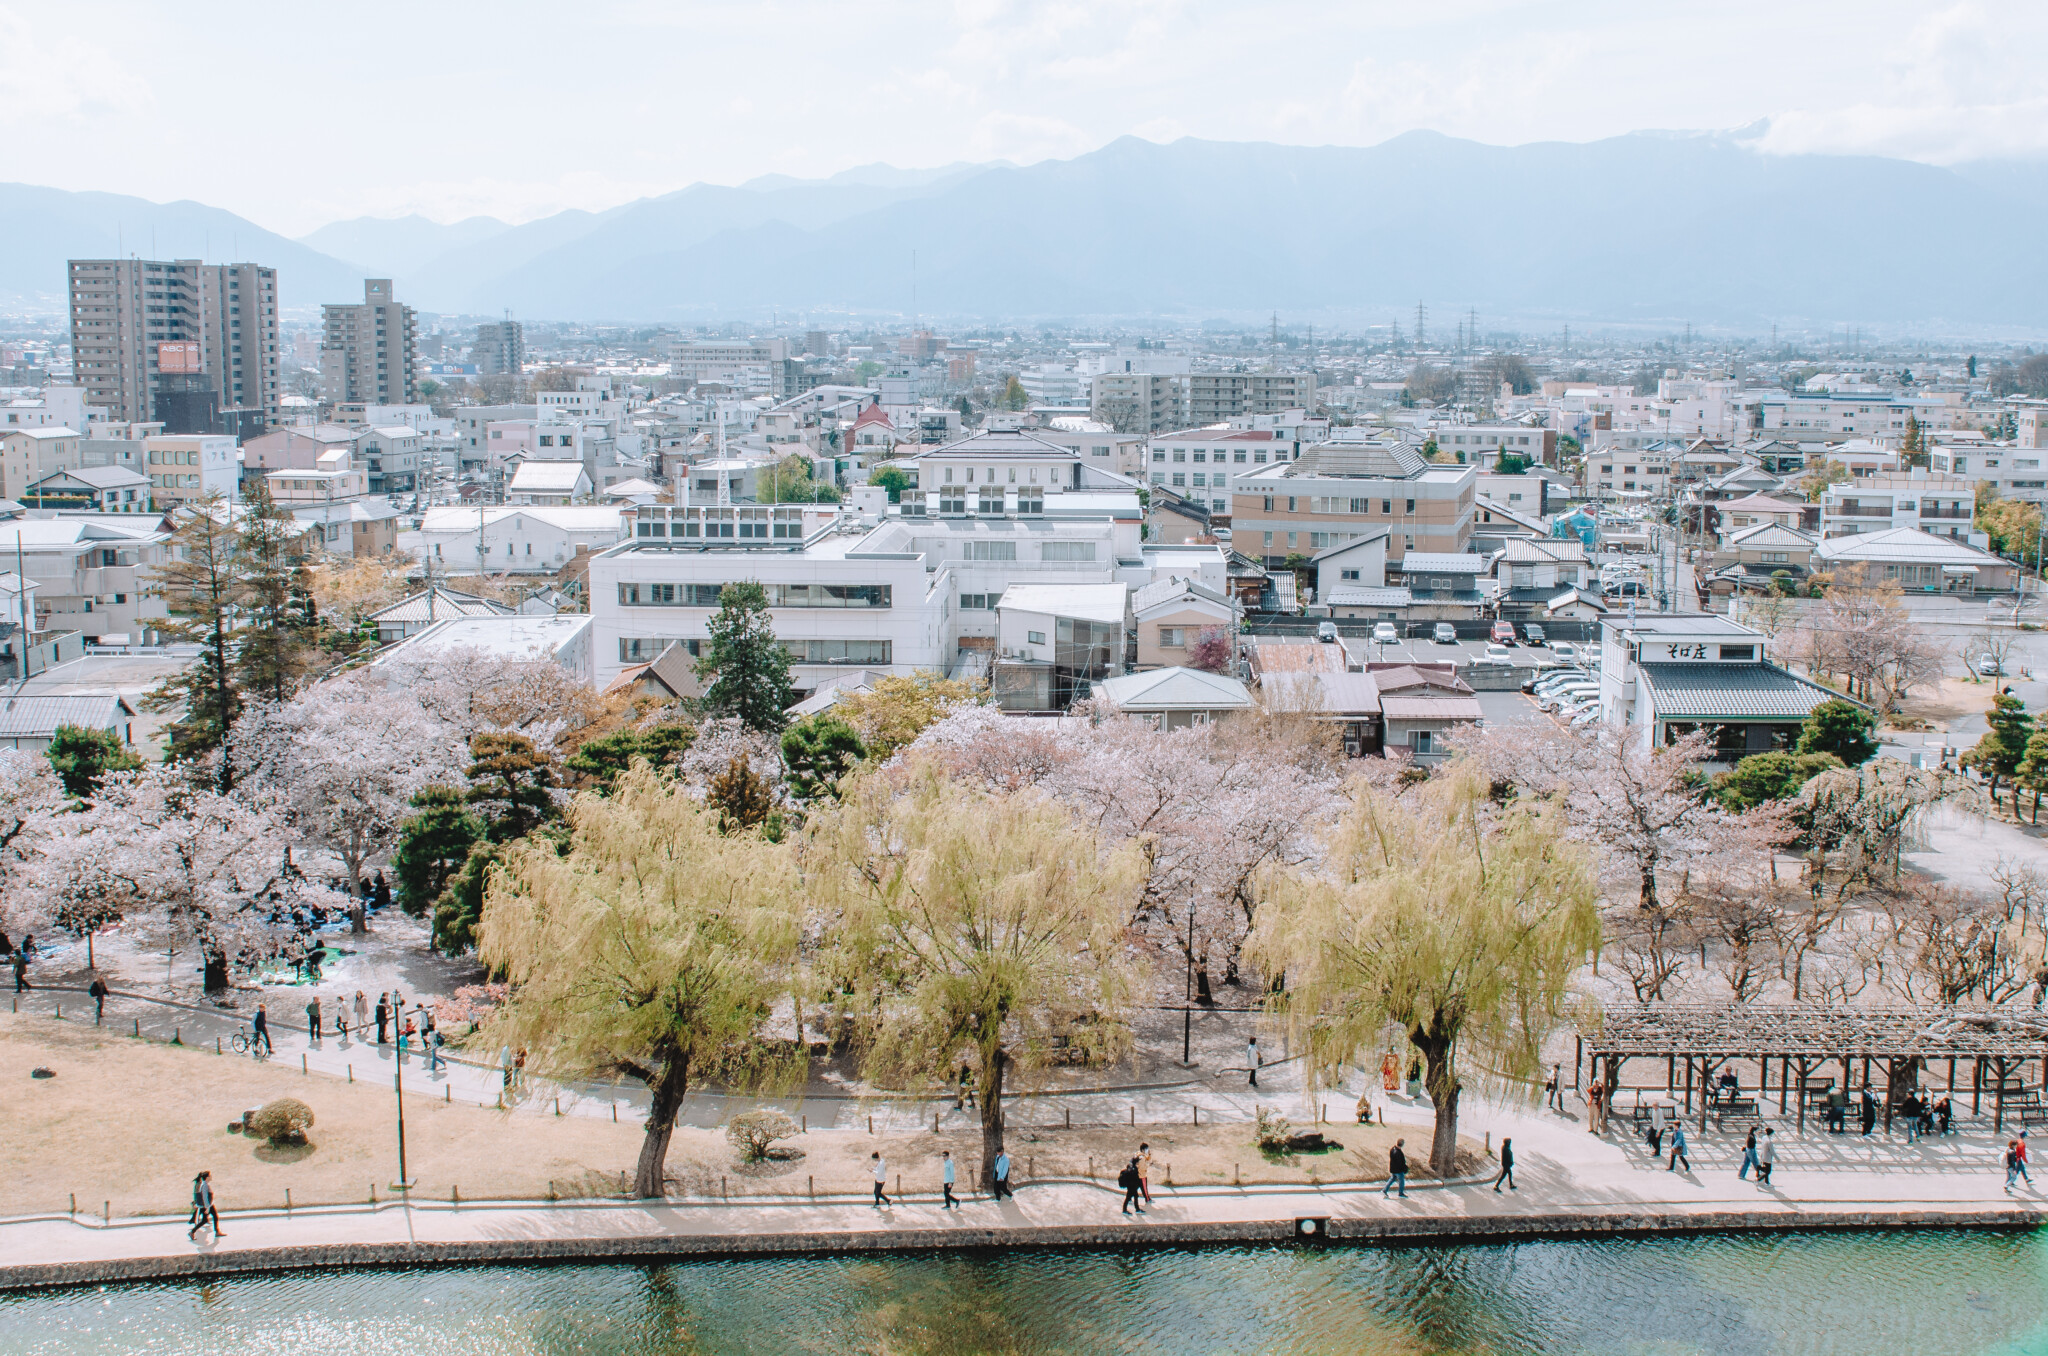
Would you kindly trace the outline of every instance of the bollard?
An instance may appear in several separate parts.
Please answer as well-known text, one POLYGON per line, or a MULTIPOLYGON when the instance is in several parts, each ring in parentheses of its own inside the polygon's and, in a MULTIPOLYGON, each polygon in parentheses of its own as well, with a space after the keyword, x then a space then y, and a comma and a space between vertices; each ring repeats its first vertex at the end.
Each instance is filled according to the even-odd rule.
POLYGON ((370 1183, 370 1203, 373 1207, 377 1205, 377 1200, 375 1191, 374 1182, 370 1183))
POLYGON ((556 1095, 554 1099, 554 1115, 561 1116, 559 1095, 556 1095))
POLYGON ((55 1020, 62 1020, 61 1005, 61 1001, 55 1005, 55 1020))
POLYGON ((553 1179, 549 1179, 548 1186, 547 1200, 551 1202, 557 1200, 553 1179))
POLYGON ((1134 1129, 1135 1125, 1135 1108, 1133 1104, 1130 1110, 1130 1124, 1134 1129))
POLYGON ((292 1209, 292 1205, 290 1188, 286 1187, 285 1192, 286 1199, 285 1204, 286 1211, 289 1213, 292 1209))
POLYGON ((451 1185, 451 1206, 459 1207, 460 1202, 459 1197, 459 1186, 451 1185))
POLYGON ((216 1041, 216 1052, 217 1056, 223 1053, 221 1038, 217 1036, 216 1041))
POLYGON ((444 1103, 452 1104, 452 1084, 444 1085, 444 1103))
POLYGON ((172 1044, 177 1045, 181 1045, 181 1028, 174 1027, 174 1035, 172 1044))
POLYGON ((618 1109, 617 1102, 612 1103, 612 1118, 615 1124, 618 1122, 618 1109))
POLYGON ((110 1226, 111 1216, 110 1201, 103 1201, 103 1226, 110 1226))
POLYGON ((814 1175, 807 1175, 807 1189, 809 1197, 815 1201, 815 1180, 814 1175))
POLYGON ((139 1029, 139 1018, 134 1019, 134 1026, 133 1035, 138 1038, 140 1034, 139 1029))
POLYGON ((1063 1108, 1063 1114, 1065 1118, 1065 1128, 1071 1129, 1071 1108, 1063 1108))
POLYGON ((935 1134, 939 1132, 940 1124, 940 1113, 935 1110, 933 1118, 933 1131, 935 1134))
POLYGON ((70 1193, 70 1202, 69 1213, 75 1217, 77 1210, 75 1193, 70 1193))
POLYGON ((1240 1168, 1240 1164, 1233 1163, 1233 1186, 1241 1185, 1240 1168))
POLYGON ((729 1201, 729 1193, 727 1187, 727 1178, 721 1175, 721 1197, 729 1201))
POLYGON ((347 1066, 348 1077, 347 1081, 352 1084, 353 1080, 352 1064, 347 1066))
POLYGON ((872 1115, 867 1116, 867 1128, 870 1135, 874 1134, 873 1119, 872 1115))
POLYGON ((302 1053, 302 1075, 308 1074, 309 1072, 307 1065, 307 1056, 302 1053))
POLYGON ((1490 1139, 1491 1140, 1490 1130, 1485 1132, 1485 1152, 1488 1157, 1492 1156, 1490 1139))
POLYGON ((807 1114, 800 1118, 801 1133, 807 1133, 807 1114))
POLYGON ((1199 1104, 1193 1108, 1193 1124, 1199 1127, 1199 1104))
POLYGON ((902 1194, 902 1188, 900 1172, 897 1176, 897 1194, 900 1198, 902 1194))

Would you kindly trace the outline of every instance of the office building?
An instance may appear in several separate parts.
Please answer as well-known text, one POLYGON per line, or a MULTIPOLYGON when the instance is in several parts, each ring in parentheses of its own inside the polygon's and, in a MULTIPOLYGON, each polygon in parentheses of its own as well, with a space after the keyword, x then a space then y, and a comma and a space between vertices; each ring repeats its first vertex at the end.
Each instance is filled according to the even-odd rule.
POLYGON ((417 374, 416 314, 413 308, 395 302, 390 279, 366 279, 361 304, 328 304, 323 307, 323 334, 320 354, 323 398, 332 405, 411 404, 416 400, 417 374))
POLYGON ((75 377, 89 404, 106 407, 115 421, 172 421, 158 412, 160 403, 180 422, 206 425, 179 430, 196 434, 232 431, 242 436, 279 421, 279 399, 276 270, 251 263, 209 265, 196 260, 97 259, 69 261, 75 377), (235 418, 224 417, 226 411, 247 411, 235 418))
POLYGON ((1397 570, 1408 551, 1445 555, 1465 552, 1471 543, 1476 497, 1476 467, 1427 463, 1411 448, 1396 442, 1336 439, 1304 449, 1295 460, 1231 477, 1233 542, 1235 549, 1276 569, 1292 556, 1306 556, 1384 529, 1388 535, 1387 564, 1397 570))
POLYGON ((517 376, 522 372, 524 359, 523 330, 521 322, 509 320, 479 324, 472 355, 478 376, 507 375, 517 376))

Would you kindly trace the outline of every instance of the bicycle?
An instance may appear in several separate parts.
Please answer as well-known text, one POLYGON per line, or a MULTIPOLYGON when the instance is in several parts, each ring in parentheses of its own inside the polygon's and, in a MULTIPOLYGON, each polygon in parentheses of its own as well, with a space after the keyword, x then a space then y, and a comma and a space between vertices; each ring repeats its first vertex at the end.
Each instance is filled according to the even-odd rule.
POLYGON ((270 1053, 265 1042, 258 1041, 250 1032, 238 1032, 230 1038, 230 1047, 237 1054, 253 1053, 253 1057, 259 1059, 267 1059, 270 1053))

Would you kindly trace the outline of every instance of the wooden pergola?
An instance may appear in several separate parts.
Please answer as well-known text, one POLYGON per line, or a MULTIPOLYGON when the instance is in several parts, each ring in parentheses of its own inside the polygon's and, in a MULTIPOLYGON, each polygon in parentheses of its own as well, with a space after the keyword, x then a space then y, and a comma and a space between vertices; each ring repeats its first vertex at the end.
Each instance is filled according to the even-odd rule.
POLYGON ((1758 1103, 1771 1092, 1772 1061, 1779 1063, 1778 1111, 1785 1114, 1795 1094, 1801 1128, 1815 1073, 1838 1063, 1845 1093, 1853 1084, 1852 1065, 1861 1061, 1863 1089, 1871 1089, 1873 1064, 1883 1070, 1885 1128, 1899 1102, 1915 1085, 1920 1070, 1945 1059, 1950 1096, 1955 1093, 1958 1063, 1970 1062, 1971 1113, 1980 1112, 1988 1072, 1992 1078, 1996 1128, 2002 1131, 2008 1095, 2036 1103, 2022 1073, 2031 1061, 2041 1060, 2043 1081, 2048 1084, 2048 1014, 2028 1009, 1938 1006, 1867 1008, 1809 1005, 1722 1005, 1613 1003, 1605 1006, 1597 1023, 1580 1026, 1574 1077, 1575 1088, 1582 1068, 1603 1081, 1611 1098, 1629 1061, 1657 1057, 1666 1061, 1667 1095, 1679 1096, 1681 1067, 1685 1115, 1693 1113, 1694 1079, 1698 1079, 1700 1127, 1705 1128, 1715 1074, 1740 1060, 1756 1063, 1758 1103))

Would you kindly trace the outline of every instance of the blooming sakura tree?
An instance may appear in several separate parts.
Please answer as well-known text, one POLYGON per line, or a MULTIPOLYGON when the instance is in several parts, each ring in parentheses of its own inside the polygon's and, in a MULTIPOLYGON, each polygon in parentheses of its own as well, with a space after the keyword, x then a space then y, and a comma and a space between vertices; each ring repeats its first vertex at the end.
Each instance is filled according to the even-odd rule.
POLYGON ((340 856, 352 887, 362 880, 365 860, 393 845, 415 794, 429 784, 455 782, 468 761, 462 738, 453 726, 428 714, 419 704, 364 677, 352 675, 316 685, 285 703, 252 704, 236 727, 231 740, 245 798, 276 807, 294 827, 340 856))
POLYGON ((93 806, 65 822, 66 833, 52 840, 38 868, 42 883, 55 899, 102 922, 118 916, 140 935, 164 945, 168 964, 179 951, 197 948, 204 956, 207 990, 225 988, 231 958, 254 963, 290 934, 292 909, 303 906, 339 907, 343 898, 299 876, 288 862, 289 832, 281 817, 236 798, 193 785, 180 767, 154 765, 108 778, 93 806))
POLYGON ((48 918, 47 902, 38 886, 40 877, 35 867, 70 804, 49 762, 39 755, 12 749, 0 749, 0 924, 12 929, 39 924, 48 918))
POLYGON ((550 747, 562 731, 580 728, 602 713, 602 703, 593 689, 548 657, 509 658, 466 647, 457 647, 435 653, 430 659, 391 662, 379 669, 428 714, 453 726, 465 737, 486 730, 508 730, 525 734, 544 747, 550 747))

